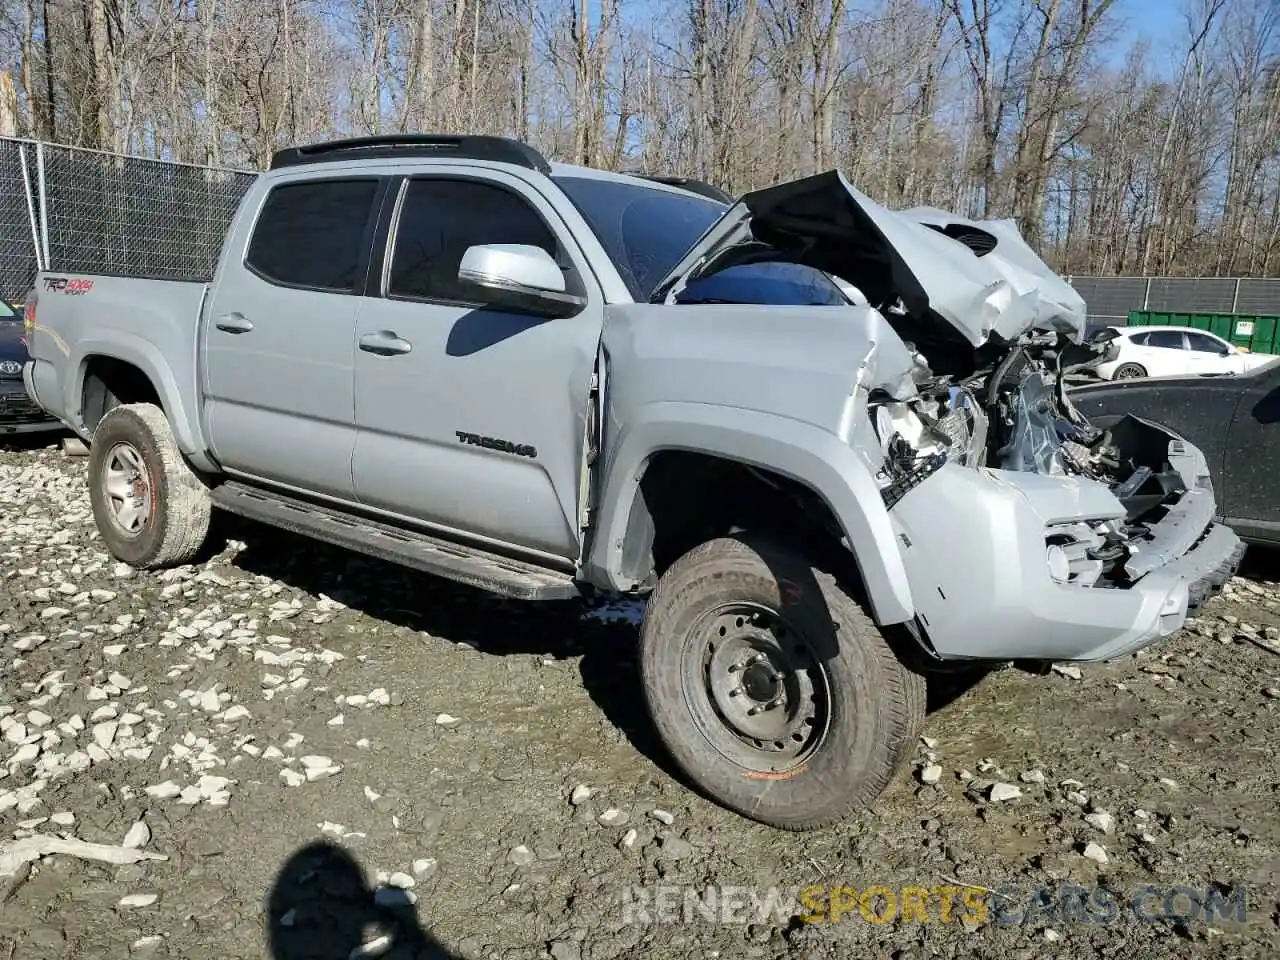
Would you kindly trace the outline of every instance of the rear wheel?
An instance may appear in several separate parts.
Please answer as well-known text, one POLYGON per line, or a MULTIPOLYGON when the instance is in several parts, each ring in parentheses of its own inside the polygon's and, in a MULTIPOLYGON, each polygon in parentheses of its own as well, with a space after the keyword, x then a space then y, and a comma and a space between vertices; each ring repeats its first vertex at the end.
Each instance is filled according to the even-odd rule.
POLYGON ((1130 362, 1125 363, 1118 367, 1113 375, 1113 379, 1122 379, 1141 378, 1147 376, 1147 371, 1139 364, 1130 362))
POLYGON ((184 461, 164 412, 154 403, 117 405, 100 420, 93 435, 88 466, 90 498, 98 531, 112 556, 138 568, 159 568, 186 563, 196 554, 205 541, 210 521, 210 500, 207 489, 184 461))
POLYGON ((902 665, 871 620, 834 578, 787 549, 766 540, 734 536, 705 542, 676 561, 660 580, 648 603, 641 633, 642 682, 652 721, 680 769, 708 797, 750 818, 785 829, 802 830, 833 824, 874 799, 891 781, 918 734, 925 710, 925 680, 902 665))

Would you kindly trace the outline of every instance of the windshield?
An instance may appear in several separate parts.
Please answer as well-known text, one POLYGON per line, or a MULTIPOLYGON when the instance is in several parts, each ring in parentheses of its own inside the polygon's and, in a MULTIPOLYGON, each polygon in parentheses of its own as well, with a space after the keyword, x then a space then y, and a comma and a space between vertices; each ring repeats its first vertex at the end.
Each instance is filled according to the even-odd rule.
POLYGON ((558 175, 555 179, 589 224, 637 301, 646 302, 657 285, 702 235, 728 209, 725 205, 697 195, 681 193, 619 181, 558 175))

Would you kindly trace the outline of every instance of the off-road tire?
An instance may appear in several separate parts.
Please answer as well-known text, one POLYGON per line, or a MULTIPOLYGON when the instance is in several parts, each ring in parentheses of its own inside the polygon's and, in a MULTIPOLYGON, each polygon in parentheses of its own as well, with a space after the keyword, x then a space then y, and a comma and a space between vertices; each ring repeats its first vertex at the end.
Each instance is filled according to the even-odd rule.
POLYGON ((88 467, 89 490, 96 526, 110 553, 117 559, 139 569, 157 569, 180 565, 191 560, 204 544, 210 526, 211 504, 208 489, 184 460, 163 410, 153 403, 117 405, 102 417, 93 434, 88 467), (122 532, 113 518, 114 509, 104 487, 104 474, 110 456, 120 443, 135 449, 144 467, 150 494, 150 509, 140 531, 132 537, 122 532))
POLYGON ((1113 374, 1112 379, 1116 380, 1127 379, 1143 378, 1147 376, 1147 371, 1143 366, 1137 363, 1127 362, 1117 368, 1113 374))
POLYGON ((834 578, 791 550, 767 538, 738 534, 705 542, 686 553, 664 572, 648 601, 640 635, 641 678, 647 707, 661 740, 689 782, 710 799, 753 820, 796 832, 832 825, 871 803, 901 770, 914 745, 925 715, 926 681, 902 664, 873 622, 834 578), (698 645, 707 614, 741 602, 776 609, 814 654, 825 676, 827 708, 825 738, 792 769, 770 775, 731 760, 712 740, 725 732, 705 733, 691 703, 690 644, 698 645))

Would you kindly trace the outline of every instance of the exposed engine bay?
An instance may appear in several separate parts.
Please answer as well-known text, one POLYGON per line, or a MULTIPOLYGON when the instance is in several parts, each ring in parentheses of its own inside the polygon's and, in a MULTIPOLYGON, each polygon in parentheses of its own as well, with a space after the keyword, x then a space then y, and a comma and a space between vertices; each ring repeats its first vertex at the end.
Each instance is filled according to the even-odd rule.
POLYGON ((1067 373, 1096 361, 1106 345, 1076 344, 1062 333, 1026 333, 1000 356, 966 373, 935 374, 919 351, 915 353, 917 397, 904 401, 873 397, 869 409, 886 457, 877 478, 887 506, 891 506, 946 462, 1059 477, 1076 477, 1105 484, 1125 509, 1124 518, 1064 525, 1051 535, 1049 559, 1057 580, 1085 586, 1121 586, 1145 572, 1146 564, 1130 563, 1165 512, 1188 488, 1175 460, 1182 444, 1160 428, 1129 417, 1107 430, 1094 427, 1073 405, 1064 387, 1067 373))

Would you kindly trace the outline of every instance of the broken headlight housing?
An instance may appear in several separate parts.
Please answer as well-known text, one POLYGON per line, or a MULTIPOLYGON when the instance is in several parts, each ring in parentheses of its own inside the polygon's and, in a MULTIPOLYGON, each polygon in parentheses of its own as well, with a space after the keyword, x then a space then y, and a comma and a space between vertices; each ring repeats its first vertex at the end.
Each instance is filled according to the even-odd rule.
POLYGON ((1045 529, 1046 560, 1051 578, 1058 583, 1084 587, 1095 586, 1127 557, 1126 539, 1119 520, 1079 521, 1051 525, 1045 529))

